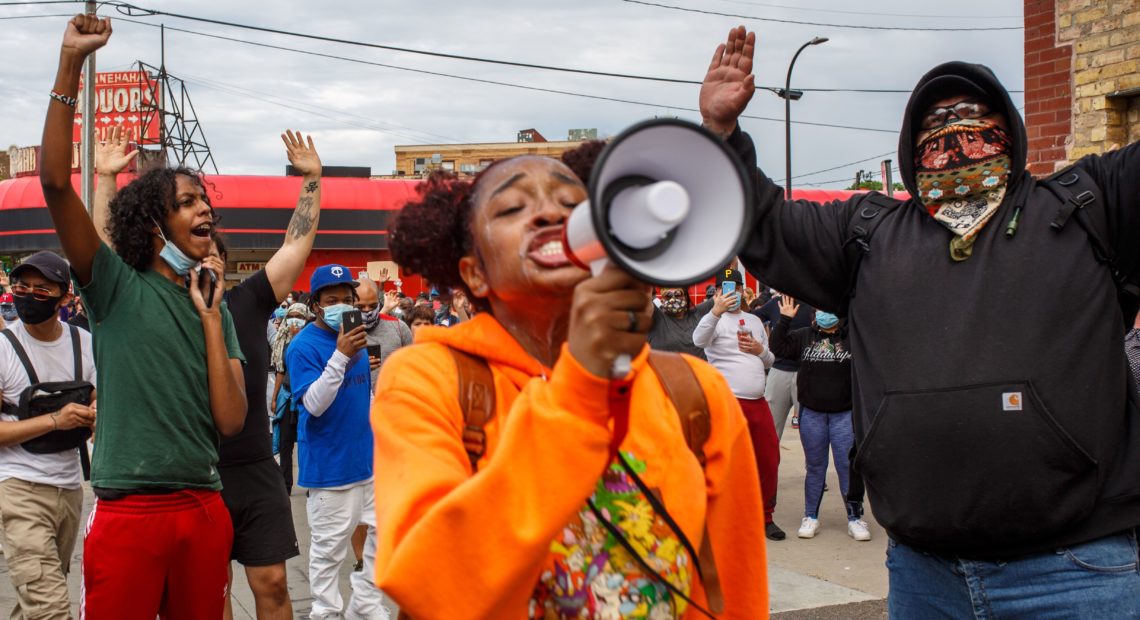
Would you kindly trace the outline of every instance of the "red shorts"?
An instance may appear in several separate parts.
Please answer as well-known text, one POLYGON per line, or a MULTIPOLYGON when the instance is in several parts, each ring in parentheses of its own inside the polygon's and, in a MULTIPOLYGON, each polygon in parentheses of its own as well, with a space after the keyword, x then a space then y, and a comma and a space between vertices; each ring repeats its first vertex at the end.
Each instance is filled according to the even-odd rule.
POLYGON ((231 519, 219 493, 215 491, 186 490, 171 494, 136 495, 114 500, 97 500, 88 518, 84 545, 81 620, 133 620, 222 618, 226 598, 227 574, 233 535, 231 519))

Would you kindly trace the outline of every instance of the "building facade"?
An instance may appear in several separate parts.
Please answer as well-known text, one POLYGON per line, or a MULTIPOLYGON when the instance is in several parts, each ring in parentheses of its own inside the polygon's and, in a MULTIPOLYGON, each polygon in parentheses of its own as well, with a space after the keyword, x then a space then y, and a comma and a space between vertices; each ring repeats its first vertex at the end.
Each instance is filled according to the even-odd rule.
POLYGON ((1029 142, 1029 170, 1036 175, 1047 175, 1086 155, 1100 153, 1126 145, 1140 137, 1140 0, 1025 0, 1025 113, 1029 142))
MULTIPOLYGON (((436 169, 451 171, 461 176, 473 176, 495 161, 523 155, 558 157, 564 152, 580 146, 583 140, 547 141, 536 129, 519 130, 516 142, 455 144, 399 145, 395 146, 396 169, 393 177, 423 178, 436 169)), ((588 139, 590 135, 596 137, 596 130, 591 134, 586 130, 572 130, 571 135, 588 139)))

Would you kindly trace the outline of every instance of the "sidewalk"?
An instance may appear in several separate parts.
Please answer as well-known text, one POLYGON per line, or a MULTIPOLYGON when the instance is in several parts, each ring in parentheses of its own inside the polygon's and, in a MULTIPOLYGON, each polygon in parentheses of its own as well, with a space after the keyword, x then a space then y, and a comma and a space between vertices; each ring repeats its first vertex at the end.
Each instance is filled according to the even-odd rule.
MULTIPOLYGON (((796 539, 796 530, 802 517, 804 462, 797 431, 788 426, 782 442, 779 499, 775 519, 788 534, 788 540, 768 543, 769 579, 773 616, 781 620, 801 620, 830 618, 875 619, 886 618, 884 601, 887 591, 885 560, 886 534, 867 514, 873 538, 871 542, 855 542, 846 534, 846 520, 837 480, 831 472, 820 516, 821 528, 814 540, 796 539)), ((287 563, 288 578, 296 618, 307 618, 311 603, 307 574, 309 530, 306 517, 304 489, 295 488, 292 497, 292 510, 302 554, 287 563)), ((234 564, 233 614, 236 620, 255 619, 253 598, 240 565, 234 564)), ((15 602, 15 595, 5 561, 0 556, 0 617, 7 617, 15 602)), ((78 602, 82 547, 80 540, 74 556, 69 582, 72 600, 78 602)), ((352 560, 351 556, 342 568, 341 590, 346 600, 349 595, 349 576, 352 560)), ((89 488, 85 494, 83 523, 93 501, 89 488)))

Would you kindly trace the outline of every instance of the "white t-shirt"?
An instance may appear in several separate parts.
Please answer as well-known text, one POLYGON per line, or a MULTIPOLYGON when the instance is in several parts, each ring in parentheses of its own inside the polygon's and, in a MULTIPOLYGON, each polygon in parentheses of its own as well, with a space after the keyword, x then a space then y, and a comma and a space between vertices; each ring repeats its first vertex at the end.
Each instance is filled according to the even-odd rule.
MULTIPOLYGON (((18 444, 0 448, 0 481, 12 478, 70 489, 81 487, 82 478, 77 449, 51 454, 37 454, 29 452, 18 444)), ((75 379, 70 327, 65 324, 59 338, 51 342, 39 341, 30 336, 22 323, 17 321, 7 325, 24 348, 41 382, 70 381, 75 379)), ((0 389, 4 402, 16 404, 22 392, 30 385, 28 375, 7 338, 0 335, 0 389)), ((94 385, 96 378, 91 335, 88 331, 77 328, 80 339, 84 380, 94 385)), ((0 421, 7 422, 17 421, 16 417, 0 413, 0 421)))
POLYGON ((724 312, 719 318, 710 313, 703 316, 694 331, 693 340, 696 346, 704 348, 708 362, 722 373, 735 396, 742 399, 755 400, 764 397, 766 381, 766 369, 771 367, 775 359, 769 347, 766 331, 762 321, 756 316, 746 312, 724 312), (739 347, 738 334, 741 320, 752 335, 763 347, 763 353, 759 356, 741 351, 739 347))

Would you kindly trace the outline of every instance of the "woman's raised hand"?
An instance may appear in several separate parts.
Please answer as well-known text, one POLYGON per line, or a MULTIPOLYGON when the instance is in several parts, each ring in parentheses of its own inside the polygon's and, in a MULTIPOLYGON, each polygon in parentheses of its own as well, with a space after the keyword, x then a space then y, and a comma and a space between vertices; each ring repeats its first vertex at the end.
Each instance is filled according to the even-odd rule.
POLYGON ((80 14, 71 19, 68 23, 62 44, 62 51, 85 57, 105 45, 109 39, 112 33, 110 18, 101 19, 94 15, 80 14))

